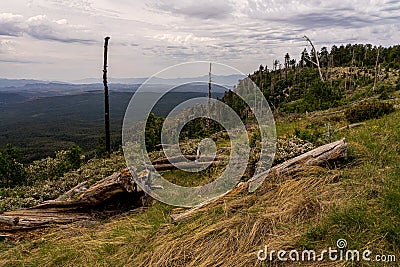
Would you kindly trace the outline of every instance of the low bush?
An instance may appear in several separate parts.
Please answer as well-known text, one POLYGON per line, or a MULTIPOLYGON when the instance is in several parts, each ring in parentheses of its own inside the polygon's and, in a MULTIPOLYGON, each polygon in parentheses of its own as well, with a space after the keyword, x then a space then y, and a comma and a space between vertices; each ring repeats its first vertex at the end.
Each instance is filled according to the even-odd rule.
POLYGON ((350 123, 354 123, 381 117, 394 111, 395 110, 393 104, 391 103, 379 101, 364 101, 352 107, 348 108, 345 112, 345 117, 350 123))
POLYGON ((81 166, 82 160, 82 149, 76 146, 72 146, 69 150, 65 151, 66 150, 59 151, 56 153, 56 157, 54 158, 49 157, 44 159, 35 161, 30 164, 28 168, 28 183, 32 183, 37 181, 50 180, 56 179, 64 175, 68 171, 77 169, 81 166))

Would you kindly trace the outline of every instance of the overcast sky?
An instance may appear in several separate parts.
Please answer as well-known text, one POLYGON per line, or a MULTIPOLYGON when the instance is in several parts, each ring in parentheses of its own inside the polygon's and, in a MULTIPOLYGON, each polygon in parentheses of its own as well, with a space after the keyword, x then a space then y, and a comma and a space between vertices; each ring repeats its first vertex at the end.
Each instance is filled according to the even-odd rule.
POLYGON ((110 77, 147 77, 173 64, 196 60, 215 61, 233 66, 245 73, 253 72, 261 64, 271 66, 274 58, 282 60, 284 53, 289 52, 296 59, 307 44, 302 36, 307 35, 314 41, 317 48, 334 44, 359 43, 369 43, 386 46, 399 44, 400 16, 400 0, 348 0, 332 1, 312 0, 300 1, 256 0, 197 0, 191 1, 169 0, 2 0, 0 6, 0 78, 30 78, 68 81, 101 76, 103 40, 106 35, 110 35, 110 77))

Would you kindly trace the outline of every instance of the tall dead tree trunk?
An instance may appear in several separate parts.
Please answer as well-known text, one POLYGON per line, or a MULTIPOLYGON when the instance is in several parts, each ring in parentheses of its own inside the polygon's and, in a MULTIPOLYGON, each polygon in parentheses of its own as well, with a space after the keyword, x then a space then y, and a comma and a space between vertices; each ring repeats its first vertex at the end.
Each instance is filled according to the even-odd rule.
POLYGON ((318 69, 320 78, 323 83, 324 81, 324 80, 321 69, 319 60, 317 51, 314 46, 311 40, 306 36, 303 37, 309 42, 313 49, 316 60, 316 62, 312 61, 313 60, 309 60, 312 64, 316 65, 318 69))
POLYGON ((378 65, 380 50, 378 46, 377 53, 375 68, 375 75, 374 80, 373 91, 375 91, 376 87, 377 80, 378 70, 377 72, 378 66, 378 65))
POLYGON ((334 69, 333 59, 333 55, 331 55, 329 60, 328 73, 329 81, 331 86, 333 85, 332 70, 333 67, 334 69))
POLYGON ((355 52, 353 48, 352 57, 352 58, 350 70, 350 79, 349 90, 350 90, 354 89, 352 88, 353 84, 353 76, 354 66, 355 56, 355 52))
POLYGON ((211 127, 210 120, 211 112, 210 108, 211 102, 211 92, 212 74, 212 63, 210 63, 209 68, 209 74, 208 91, 208 107, 207 105, 208 111, 208 117, 210 118, 207 118, 206 123, 207 128, 209 131, 211 127))
POLYGON ((110 37, 106 37, 105 39, 104 50, 104 57, 103 78, 104 91, 105 101, 105 114, 104 112, 105 118, 105 132, 106 150, 108 154, 108 157, 111 153, 110 136, 110 127, 109 106, 109 95, 107 77, 107 71, 108 51, 108 44, 110 37))

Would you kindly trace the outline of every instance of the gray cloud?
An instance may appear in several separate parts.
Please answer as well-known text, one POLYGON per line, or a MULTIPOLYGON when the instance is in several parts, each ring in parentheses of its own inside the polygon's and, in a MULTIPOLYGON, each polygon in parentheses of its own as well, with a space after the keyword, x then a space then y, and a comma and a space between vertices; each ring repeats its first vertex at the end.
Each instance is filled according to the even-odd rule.
MULTIPOLYGON (((39 63, 39 62, 33 61, 26 60, 12 59, 0 59, 0 62, 7 63, 13 63, 26 64, 39 63)), ((41 63, 42 63, 44 62, 40 62, 40 64, 41 63)))
POLYGON ((83 35, 82 30, 73 25, 69 25, 65 19, 57 21, 50 20, 44 15, 40 15, 28 18, 26 21, 23 17, 24 16, 7 13, 2 13, 0 16, 0 36, 12 36, 16 37, 25 34, 39 40, 46 40, 67 43, 75 43, 90 44, 95 42, 94 40, 87 38, 79 37, 83 35))
POLYGON ((93 9, 91 1, 85 0, 47 0, 47 2, 48 2, 55 5, 59 7, 62 6, 67 7, 73 9, 77 9, 83 11, 92 11, 93 9))
POLYGON ((78 30, 72 26, 68 25, 66 20, 54 21, 49 20, 46 16, 42 15, 32 17, 27 20, 26 23, 25 33, 37 39, 42 40, 56 41, 66 43, 75 43, 90 44, 96 42, 93 40, 85 38, 73 37, 77 35, 78 30))
POLYGON ((323 28, 328 27, 351 28, 361 28, 371 24, 374 19, 369 17, 355 16, 346 15, 341 12, 333 11, 323 13, 317 13, 299 14, 292 18, 288 19, 280 20, 293 25, 302 27, 306 29, 309 28, 323 28))
POLYGON ((370 27, 383 22, 387 18, 393 16, 394 13, 397 18, 397 11, 400 7, 399 1, 386 1, 382 0, 374 1, 365 1, 357 0, 353 1, 347 0, 343 0, 339 2, 335 1, 322 1, 318 0, 298 1, 277 2, 272 0, 248 0, 246 8, 242 11, 250 18, 267 22, 278 22, 300 28, 304 30, 311 29, 319 29, 329 27, 333 29, 358 29, 366 27, 370 27))
POLYGON ((14 43, 12 41, 8 40, 0 40, 0 54, 12 54, 12 53, 14 49, 14 43))
POLYGON ((0 16, 0 35, 5 36, 18 36, 22 35, 23 29, 22 31, 21 24, 23 21, 23 17, 19 15, 15 15, 10 13, 1 13, 0 16))
POLYGON ((215 19, 224 19, 231 15, 234 10, 232 5, 229 1, 225 0, 207 0, 203 1, 193 0, 189 1, 169 0, 164 0, 151 3, 150 6, 169 13, 173 15, 182 15, 187 18, 195 18, 204 20, 215 19))

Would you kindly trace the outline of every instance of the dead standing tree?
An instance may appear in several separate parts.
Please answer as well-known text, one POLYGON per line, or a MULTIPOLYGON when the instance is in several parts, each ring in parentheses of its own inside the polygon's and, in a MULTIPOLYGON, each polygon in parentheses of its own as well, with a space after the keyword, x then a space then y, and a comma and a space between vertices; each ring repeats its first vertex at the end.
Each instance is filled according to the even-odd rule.
POLYGON ((211 86, 212 80, 212 63, 210 63, 209 68, 209 74, 208 91, 208 104, 207 108, 208 113, 208 117, 206 121, 207 130, 210 130, 211 128, 210 120, 211 116, 211 106, 210 108, 211 102, 211 90, 212 84, 211 86))
POLYGON ((375 74, 373 87, 373 91, 375 91, 377 82, 378 74, 378 67, 380 52, 380 47, 378 47, 377 50, 377 54, 375 66, 375 71, 374 75, 375 74))
POLYGON ((105 39, 104 50, 104 57, 103 78, 104 91, 105 101, 105 133, 106 149, 108 156, 111 154, 110 135, 110 126, 109 105, 109 95, 107 77, 107 71, 108 51, 108 44, 110 37, 106 37, 105 39))
POLYGON ((315 55, 316 62, 312 61, 311 59, 307 59, 308 61, 317 66, 319 73, 320 78, 323 83, 324 81, 324 80, 321 69, 318 55, 317 51, 314 46, 311 40, 306 36, 303 37, 311 44, 309 45, 311 45, 314 52, 314 57, 315 55))

